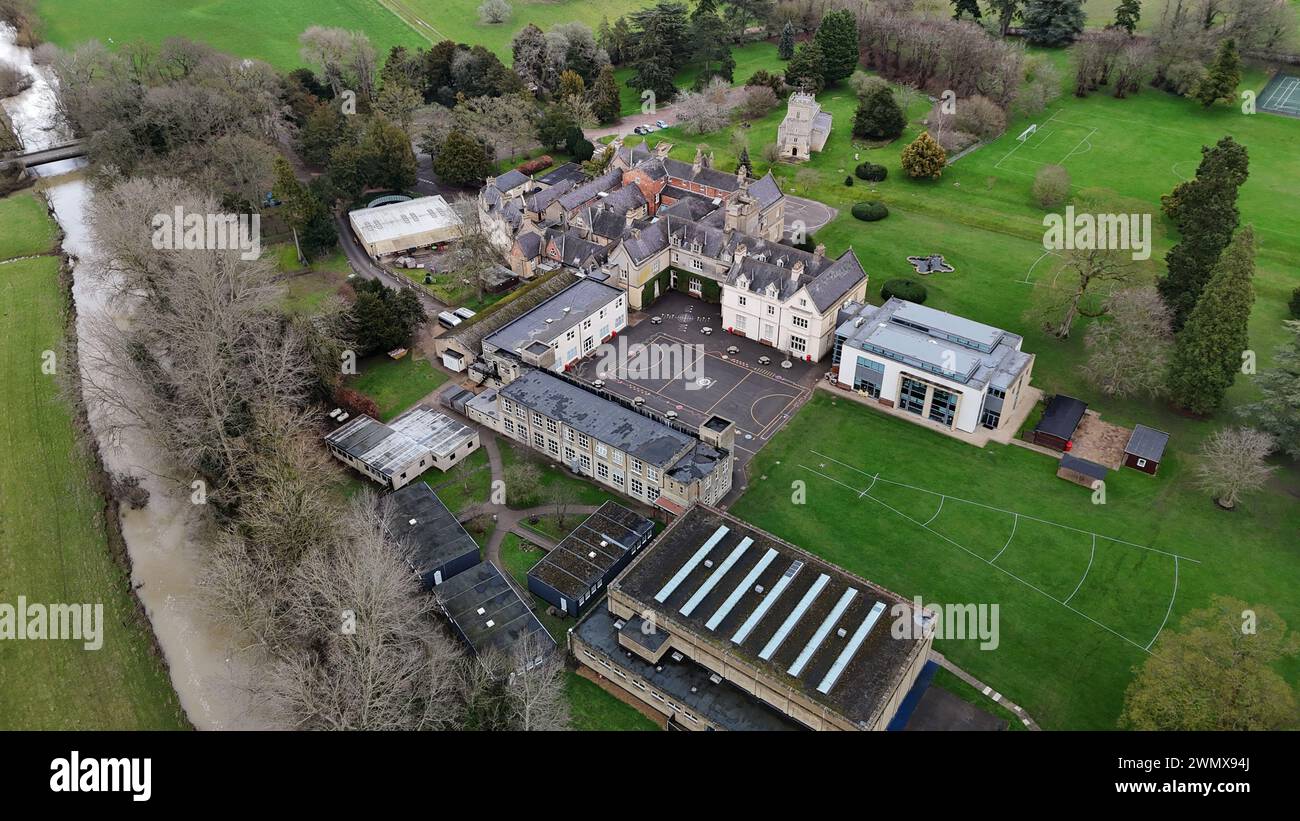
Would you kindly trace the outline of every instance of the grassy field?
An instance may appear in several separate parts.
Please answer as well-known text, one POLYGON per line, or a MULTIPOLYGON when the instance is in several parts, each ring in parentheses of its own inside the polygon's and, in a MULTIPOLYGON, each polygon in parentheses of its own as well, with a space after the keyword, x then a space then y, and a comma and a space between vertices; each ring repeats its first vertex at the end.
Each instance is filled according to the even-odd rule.
POLYGON ((156 44, 168 37, 183 36, 209 43, 218 50, 238 56, 263 60, 285 71, 300 66, 298 37, 306 28, 316 25, 364 31, 381 56, 393 45, 424 46, 425 39, 376 0, 277 0, 268 3, 255 0, 131 0, 113 3, 110 12, 102 0, 37 0, 37 10, 44 23, 41 37, 66 49, 95 38, 111 47, 139 39, 156 44))
POLYGON ((60 368, 65 311, 56 255, 13 260, 9 257, 47 252, 56 232, 41 200, 28 191, 0 201, 0 269, 0 395, 4 396, 5 412, 0 418, 0 488, 0 601, 16 608, 18 595, 32 603, 103 604, 103 647, 91 652, 79 641, 0 641, 0 729, 174 729, 187 727, 163 663, 153 653, 148 622, 135 608, 128 577, 109 552, 103 514, 104 502, 91 483, 93 464, 75 442, 71 411, 61 398, 55 376, 42 373, 43 352, 58 351, 60 368))
MULTIPOLYGON (((618 497, 596 485, 556 466, 553 460, 541 458, 538 453, 499 436, 498 440, 504 467, 509 467, 529 454, 542 468, 541 478, 535 487, 527 489, 521 494, 517 491, 508 498, 509 506, 516 509, 526 509, 549 503, 551 489, 558 484, 569 488, 569 498, 575 505, 598 505, 610 500, 619 501, 618 497)), ((573 528, 572 515, 566 519, 566 533, 573 528)))
POLYGON ((434 368, 428 360, 414 353, 409 353, 401 359, 394 360, 382 354, 370 357, 358 363, 358 374, 347 385, 372 398, 378 406, 381 421, 387 421, 411 407, 448 380, 448 376, 444 372, 434 368))
MULTIPOLYGON (((1000 608, 1000 645, 982 652, 977 641, 936 640, 936 649, 1025 707, 1044 727, 1077 729, 1114 727, 1133 666, 1141 663, 1154 636, 1218 592, 1274 607, 1291 623, 1300 622, 1300 605, 1293 594, 1300 582, 1293 537, 1300 527, 1299 484, 1294 470, 1280 475, 1274 485, 1236 513, 1222 513, 1190 482, 1191 459, 1177 450, 1167 455, 1156 478, 1128 469, 1108 477, 1106 505, 1092 505, 1090 491, 1055 478, 1055 460, 1019 447, 995 445, 980 449, 820 391, 750 464, 750 487, 732 512, 907 597, 921 595, 927 603, 997 603, 1000 608), (792 490, 796 481, 806 482, 807 505, 794 504, 792 490)), ((1283 673, 1294 682, 1300 675, 1300 659, 1292 659, 1283 673)))
POLYGON ((570 670, 567 674, 566 683, 570 702, 571 716, 571 728, 577 730, 602 731, 620 730, 637 731, 651 731, 661 729, 637 710, 617 699, 602 689, 598 685, 570 670))
POLYGON ((1007 722, 1007 729, 1013 731, 1027 731, 1028 729, 1022 722, 1021 718, 983 694, 951 672, 940 667, 935 673, 931 685, 943 689, 983 711, 988 712, 1007 722))

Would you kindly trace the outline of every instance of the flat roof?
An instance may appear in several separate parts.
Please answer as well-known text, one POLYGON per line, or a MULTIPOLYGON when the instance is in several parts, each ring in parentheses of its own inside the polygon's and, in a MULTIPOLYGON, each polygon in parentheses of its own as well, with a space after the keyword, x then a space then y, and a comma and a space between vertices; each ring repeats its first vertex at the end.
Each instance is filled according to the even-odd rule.
POLYGON ((485 561, 453 577, 435 589, 434 594, 457 629, 477 655, 493 650, 519 662, 521 666, 533 663, 556 649, 556 643, 515 589, 492 562, 485 561), (528 658, 520 658, 525 649, 525 641, 531 644, 527 646, 528 658))
POLYGON ((432 406, 421 404, 385 424, 365 415, 355 417, 326 436, 325 441, 331 446, 336 447, 384 476, 391 476, 415 462, 425 455, 446 456, 477 435, 473 429, 435 410, 432 406))
POLYGON ((547 344, 566 331, 592 316, 623 294, 622 290, 584 277, 484 338, 484 342, 498 348, 513 351, 534 342, 547 344))
POLYGON ((1125 447, 1125 453, 1153 461, 1159 461, 1162 457, 1169 438, 1169 434, 1141 424, 1137 424, 1134 429, 1125 447))
POLYGON ((1062 468, 1076 472, 1094 479, 1105 479, 1109 471, 1105 466, 1067 453, 1062 456, 1060 463, 1062 468))
MULTIPOLYGON (((573 629, 576 635, 609 658, 612 663, 641 678, 659 692, 684 708, 677 716, 680 724, 691 725, 680 713, 689 712, 730 730, 798 731, 807 728, 744 692, 727 680, 714 681, 712 672, 689 659, 675 660, 669 652, 657 664, 649 662, 619 645, 618 636, 622 633, 639 643, 656 635, 665 635, 662 630, 647 637, 641 631, 639 618, 626 621, 621 628, 606 607, 594 607, 573 629)), ((588 666, 599 664, 589 659, 581 659, 588 666)))
POLYGON ((528 575, 545 583, 570 599, 577 599, 608 573, 610 569, 653 532, 653 521, 613 501, 607 501, 594 513, 576 527, 530 570, 528 575))
POLYGON ((642 552, 611 587, 634 600, 670 633, 686 633, 721 657, 736 657, 762 672, 774 686, 800 688, 806 696, 854 722, 873 725, 902 682, 903 676, 926 641, 920 627, 910 639, 894 638, 891 624, 898 618, 918 618, 911 602, 715 508, 697 504, 691 507, 642 552))
POLYGON ((964 381, 970 377, 978 366, 979 360, 971 351, 959 347, 942 345, 938 339, 889 323, 879 323, 874 331, 863 339, 863 343, 874 345, 908 360, 913 360, 936 368, 953 377, 964 381))
POLYGON ((369 243, 389 241, 427 232, 442 230, 458 232, 462 221, 442 196, 434 195, 371 208, 359 209, 349 212, 349 218, 364 242, 369 243))
POLYGON ((471 553, 478 554, 479 546, 426 482, 415 482, 384 497, 385 511, 385 527, 393 538, 403 543, 407 551, 407 560, 415 572, 424 575, 454 560, 471 553))
POLYGON ((898 318, 990 347, 994 346, 1004 333, 1001 329, 950 313, 941 311, 912 302, 899 300, 903 303, 895 309, 893 315, 898 318))

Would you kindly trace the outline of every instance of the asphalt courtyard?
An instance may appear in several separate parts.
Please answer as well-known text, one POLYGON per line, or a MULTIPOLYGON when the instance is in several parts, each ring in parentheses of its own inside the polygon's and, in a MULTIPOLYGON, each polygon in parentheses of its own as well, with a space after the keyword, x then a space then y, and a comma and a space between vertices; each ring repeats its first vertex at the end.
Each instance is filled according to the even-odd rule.
POLYGON ((786 195, 784 212, 785 224, 785 235, 788 240, 794 238, 801 230, 803 235, 797 239, 799 242, 834 219, 838 213, 836 209, 815 200, 786 195))
POLYGON ((781 367, 787 356, 776 349, 726 332, 722 325, 719 307, 673 291, 660 299, 648 311, 638 314, 613 344, 614 360, 596 353, 579 362, 572 373, 588 383, 602 378, 606 390, 630 399, 643 398, 645 406, 661 413, 676 412, 678 421, 695 428, 715 414, 736 423, 736 463, 739 470, 787 422, 825 370, 825 366, 791 359, 789 368, 781 367), (759 364, 759 357, 769 357, 768 365, 759 364))

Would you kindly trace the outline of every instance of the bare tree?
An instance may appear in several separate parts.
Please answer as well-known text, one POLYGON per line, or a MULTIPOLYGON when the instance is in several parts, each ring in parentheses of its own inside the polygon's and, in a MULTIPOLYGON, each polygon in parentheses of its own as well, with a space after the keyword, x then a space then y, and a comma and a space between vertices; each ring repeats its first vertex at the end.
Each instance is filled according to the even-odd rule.
POLYGON ((570 718, 569 706, 565 686, 565 671, 562 653, 549 636, 535 632, 524 635, 516 646, 514 654, 514 671, 509 675, 507 688, 514 726, 523 731, 548 731, 568 729, 570 718))
POLYGON ((1098 321, 1091 324, 1085 337, 1088 359, 1083 369, 1084 375, 1106 395, 1118 397, 1139 396, 1157 396, 1163 392, 1166 382, 1168 359, 1174 343, 1169 309, 1152 285, 1119 290, 1107 300, 1108 321, 1098 321))
POLYGON ((730 85, 721 77, 713 77, 701 92, 683 92, 675 106, 678 121, 682 123, 685 131, 692 134, 711 133, 724 127, 729 123, 730 111, 728 104, 730 85))
POLYGON ((1212 494, 1215 501, 1220 507, 1230 510, 1235 507, 1241 496, 1262 487, 1276 468, 1267 464, 1266 460, 1274 445, 1272 437, 1260 431, 1244 428, 1222 428, 1210 436, 1203 446, 1195 470, 1200 486, 1212 494))
POLYGON ((1064 251, 1063 269, 1055 276, 1040 282, 1035 286, 1034 303, 1030 313, 1037 315, 1045 331, 1061 339, 1067 339, 1078 316, 1097 317, 1107 313, 1108 289, 1129 281, 1134 275, 1134 268, 1128 251, 1121 251, 1095 248, 1064 251))
POLYGON ((336 97, 346 90, 352 90, 361 98, 368 100, 373 99, 377 69, 375 50, 364 33, 347 31, 343 29, 311 26, 299 37, 301 59, 318 71, 325 83, 330 86, 336 97))
POLYGON ((495 268, 501 265, 501 260, 492 243, 490 233, 483 223, 476 198, 467 196, 455 201, 453 207, 461 222, 461 235, 453 251, 452 266, 465 280, 473 283, 478 301, 483 302, 488 276, 495 268))
POLYGON ((507 504, 512 507, 518 508, 531 506, 529 503, 536 499, 537 490, 542 475, 540 466, 533 459, 522 458, 505 468, 503 477, 506 486, 507 504))
POLYGON ((571 507, 577 503, 577 487, 574 482, 560 479, 544 489, 544 494, 547 505, 552 506, 557 523, 560 528, 564 528, 571 507))

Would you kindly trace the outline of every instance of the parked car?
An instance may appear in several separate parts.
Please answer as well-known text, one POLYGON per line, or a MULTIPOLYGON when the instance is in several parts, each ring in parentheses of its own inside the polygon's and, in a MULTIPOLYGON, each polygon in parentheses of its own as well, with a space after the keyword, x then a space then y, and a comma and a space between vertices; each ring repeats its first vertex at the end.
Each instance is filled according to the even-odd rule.
POLYGON ((655 124, 657 125, 659 129, 665 129, 669 127, 665 121, 661 119, 662 120, 657 120, 655 124))
POLYGON ((461 307, 454 310, 452 313, 463 320, 467 320, 472 318, 477 314, 474 311, 465 307, 461 307))

